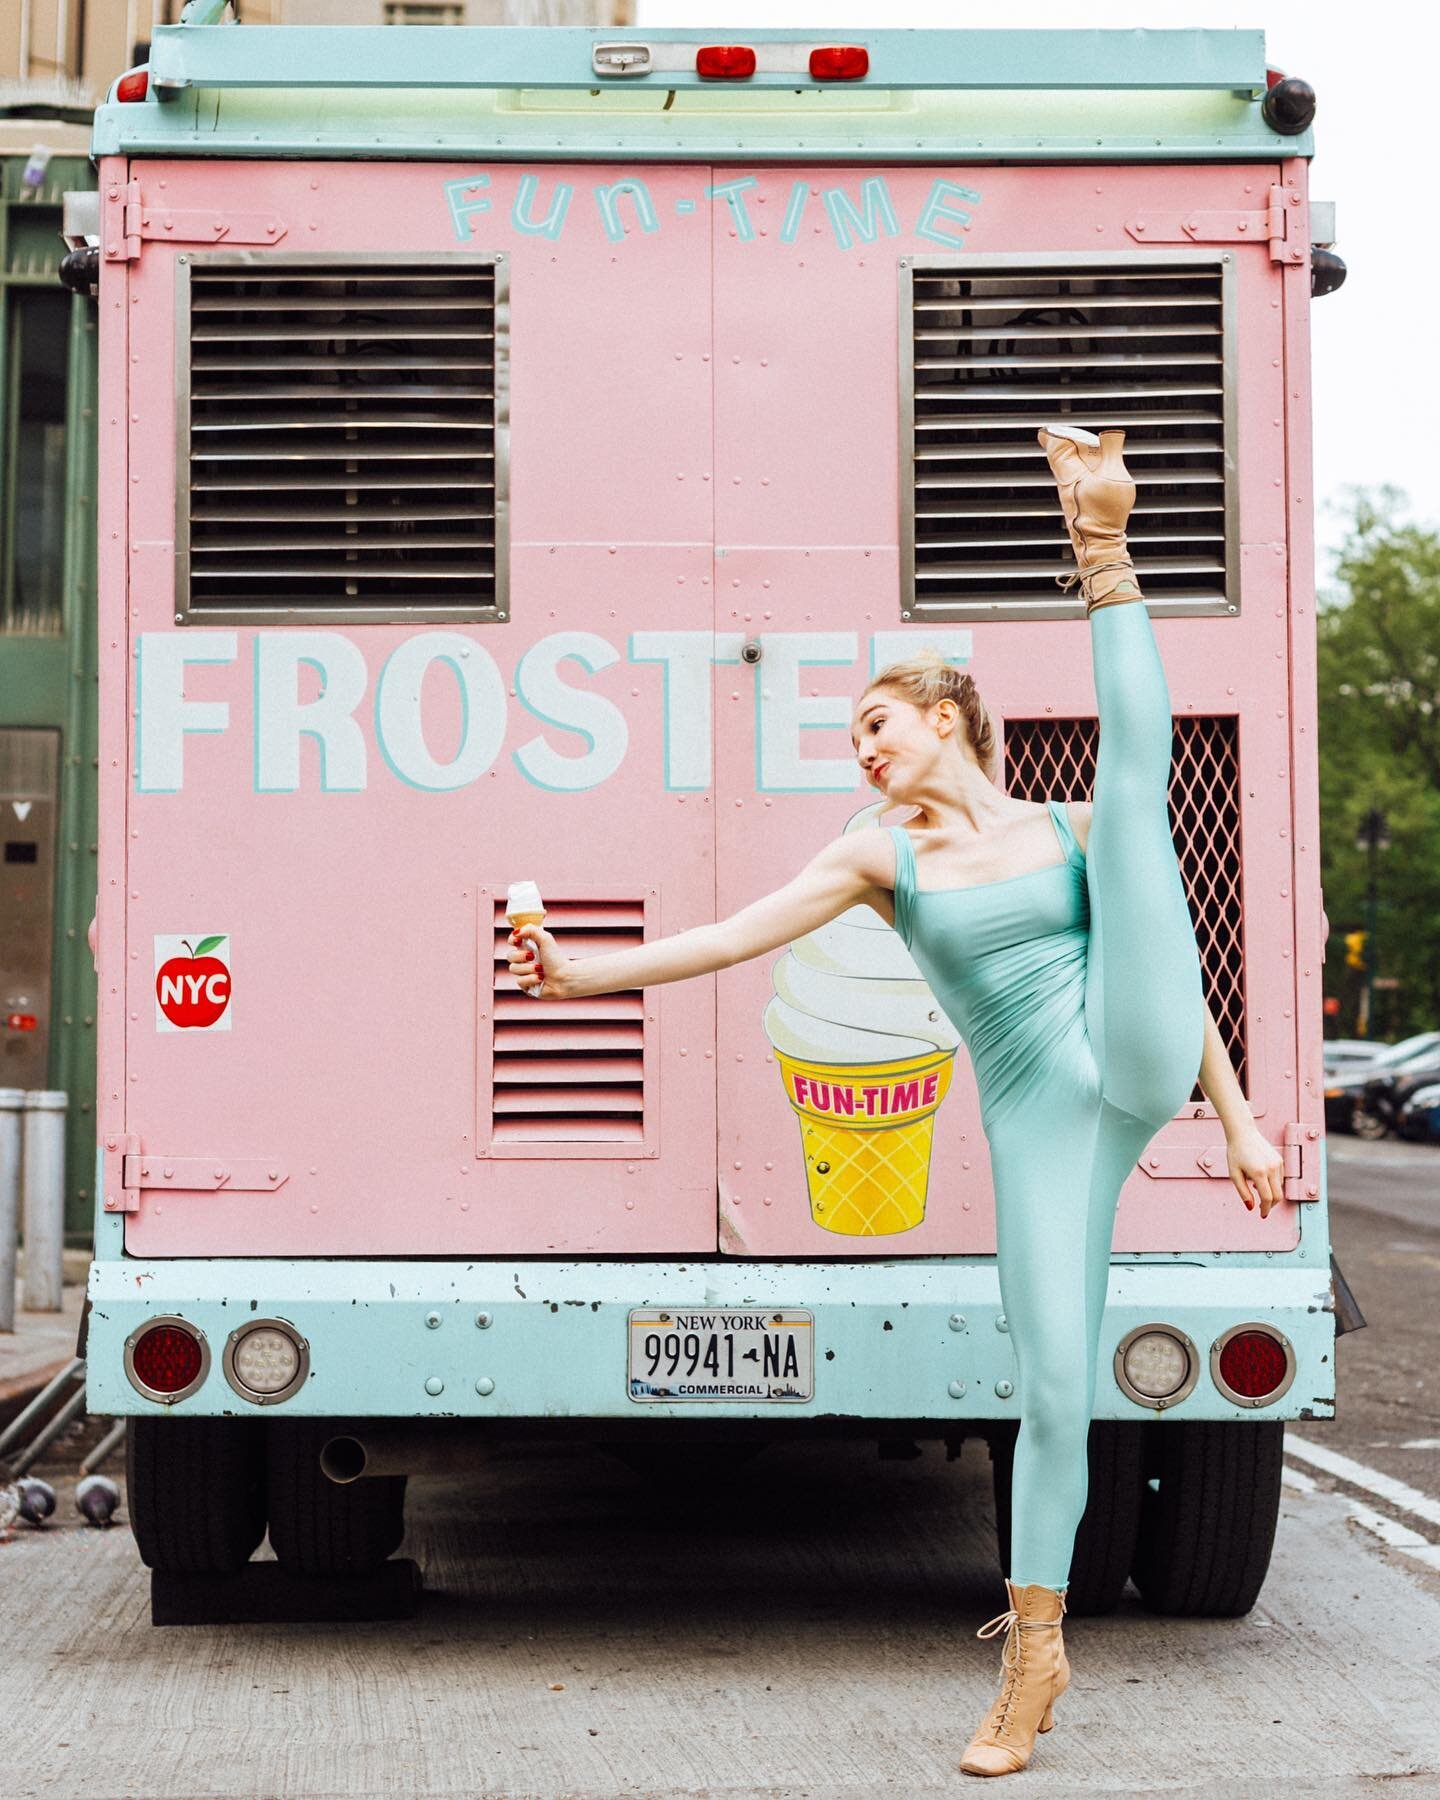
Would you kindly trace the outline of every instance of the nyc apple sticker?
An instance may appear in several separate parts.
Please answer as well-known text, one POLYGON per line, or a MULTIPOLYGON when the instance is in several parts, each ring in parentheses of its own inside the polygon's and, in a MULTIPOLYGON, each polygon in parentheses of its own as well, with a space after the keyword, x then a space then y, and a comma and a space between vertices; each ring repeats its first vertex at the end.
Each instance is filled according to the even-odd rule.
POLYGON ((155 935, 156 1028, 161 1031, 194 1030, 231 1030, 231 968, 228 936, 222 934, 191 939, 170 935, 155 935))

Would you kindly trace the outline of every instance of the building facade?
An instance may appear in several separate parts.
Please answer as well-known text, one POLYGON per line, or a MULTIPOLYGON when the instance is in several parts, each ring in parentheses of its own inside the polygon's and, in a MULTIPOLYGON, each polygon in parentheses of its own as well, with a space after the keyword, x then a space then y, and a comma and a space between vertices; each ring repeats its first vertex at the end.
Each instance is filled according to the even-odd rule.
MULTIPOLYGON (((8 0, 0 10, 0 105, 16 102, 20 86, 42 104, 99 102, 116 74, 144 59, 153 28, 176 22, 185 0, 8 0)), ((308 26, 405 25, 516 26, 624 26, 634 23, 635 0, 240 0, 234 11, 248 24, 308 26)))

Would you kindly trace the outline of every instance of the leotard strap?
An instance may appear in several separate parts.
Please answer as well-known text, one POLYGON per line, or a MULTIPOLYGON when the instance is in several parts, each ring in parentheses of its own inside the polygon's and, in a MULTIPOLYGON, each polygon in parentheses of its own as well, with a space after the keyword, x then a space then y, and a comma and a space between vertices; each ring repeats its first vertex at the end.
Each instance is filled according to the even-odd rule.
POLYGON ((1051 799, 1046 802, 1049 808, 1062 844, 1066 850, 1068 860, 1083 864, 1085 858, 1069 820, 1066 803, 1062 800, 1051 799))
POLYGON ((895 928, 908 949, 911 945, 913 922, 913 906, 916 889, 916 869, 912 841, 903 826, 893 825, 887 829, 895 844, 896 858, 894 888, 895 928))

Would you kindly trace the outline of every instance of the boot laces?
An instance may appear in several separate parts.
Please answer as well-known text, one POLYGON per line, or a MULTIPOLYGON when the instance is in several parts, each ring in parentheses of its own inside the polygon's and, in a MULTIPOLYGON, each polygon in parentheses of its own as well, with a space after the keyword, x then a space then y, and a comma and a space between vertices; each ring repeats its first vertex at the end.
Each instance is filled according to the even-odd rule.
POLYGON ((1080 582, 1082 595, 1088 601, 1092 598, 1086 585, 1099 573, 1110 571, 1127 571, 1134 575, 1133 562, 1127 558, 1126 560, 1103 563, 1084 570, 1077 568, 1067 577, 1055 576, 1055 582, 1067 596, 1070 589, 1080 582))
MULTIPOLYGON (((1056 1628, 1062 1620, 1034 1620, 1021 1618, 1017 1610, 1011 1607, 977 1630, 976 1637, 982 1639, 993 1637, 1003 1628, 1007 1633, 1002 1651, 1002 1672, 1004 1683, 998 1702, 999 1714, 996 1726, 997 1736, 1006 1733, 1024 1662, 1023 1640, 1020 1633, 1025 1629, 1056 1628)), ((1061 1613, 1062 1619, 1066 1603, 1061 1595, 1061 1613)))

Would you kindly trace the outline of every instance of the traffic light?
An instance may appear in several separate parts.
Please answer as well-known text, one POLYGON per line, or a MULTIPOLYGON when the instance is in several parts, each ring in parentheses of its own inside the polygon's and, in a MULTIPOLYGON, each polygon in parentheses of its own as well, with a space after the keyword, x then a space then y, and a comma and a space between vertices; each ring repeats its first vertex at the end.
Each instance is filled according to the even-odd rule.
POLYGON ((1345 941, 1347 948, 1346 963, 1349 968, 1362 969, 1366 967, 1364 955, 1367 931, 1357 930, 1345 933, 1345 941))

